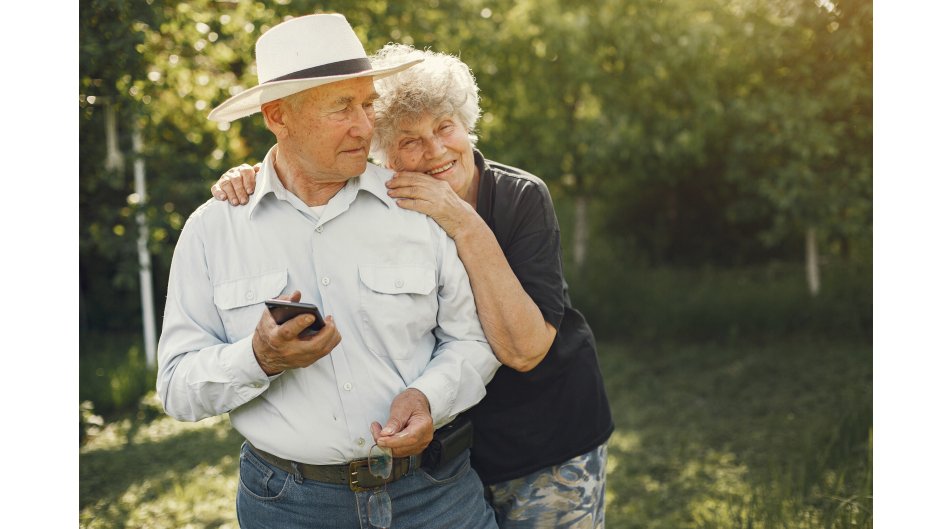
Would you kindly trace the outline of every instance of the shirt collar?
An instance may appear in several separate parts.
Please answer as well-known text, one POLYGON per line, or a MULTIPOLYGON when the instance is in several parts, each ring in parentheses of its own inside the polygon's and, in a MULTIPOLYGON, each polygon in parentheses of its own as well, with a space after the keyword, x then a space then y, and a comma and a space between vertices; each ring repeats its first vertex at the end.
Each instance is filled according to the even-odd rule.
POLYGON ((256 178, 256 191, 249 197, 248 212, 249 219, 265 195, 274 194, 276 199, 287 200, 290 193, 282 184, 275 171, 273 161, 273 153, 277 147, 275 144, 267 153, 263 161, 261 169, 256 178))
POLYGON ((352 179, 348 184, 356 182, 357 189, 367 191, 377 198, 389 208, 395 205, 395 201, 387 193, 388 191, 384 183, 393 176, 393 172, 376 165, 368 162, 367 168, 363 174, 355 179, 352 179))
POLYGON ((488 164, 482 154, 477 148, 473 149, 476 167, 480 175, 478 186, 477 203, 476 209, 479 214, 489 226, 494 225, 490 222, 489 215, 489 210, 493 200, 493 196, 495 189, 495 179, 489 169, 488 164))
MULTIPOLYGON (((363 190, 368 192, 375 196, 389 208, 394 204, 394 200, 388 196, 385 181, 392 176, 392 172, 370 163, 363 174, 348 180, 346 184, 331 201, 342 199, 344 203, 349 205, 356 197, 358 191, 363 190)), ((256 179, 256 190, 249 198, 248 211, 249 219, 263 198, 269 194, 274 194, 276 199, 291 202, 301 202, 299 198, 294 195, 284 187, 277 175, 274 167, 273 154, 277 147, 275 144, 266 155, 256 179)))
POLYGON ((486 166, 485 159, 481 152, 475 147, 473 149, 475 165, 481 176, 486 172, 486 166))

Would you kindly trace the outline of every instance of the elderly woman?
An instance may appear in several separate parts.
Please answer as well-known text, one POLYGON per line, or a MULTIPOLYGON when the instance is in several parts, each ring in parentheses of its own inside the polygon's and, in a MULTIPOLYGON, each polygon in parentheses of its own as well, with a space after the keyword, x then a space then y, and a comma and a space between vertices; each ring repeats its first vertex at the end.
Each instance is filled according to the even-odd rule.
MULTIPOLYGON (((387 185, 398 206, 430 215, 455 241, 459 255, 469 275, 482 327, 497 358, 504 364, 487 387, 487 396, 468 412, 475 428, 471 462, 483 481, 501 527, 604 527, 604 498, 606 475, 606 445, 614 427, 596 353, 593 334, 581 313, 572 307, 562 272, 559 227, 549 191, 541 179, 525 171, 488 160, 475 147, 474 128, 479 117, 478 88, 470 69, 455 56, 390 44, 371 57, 376 68, 423 58, 420 65, 376 82, 380 98, 376 101, 375 131, 371 150, 373 157, 397 172, 387 185)), ((247 165, 227 172, 212 190, 217 198, 243 204, 254 187, 254 172, 247 165)))

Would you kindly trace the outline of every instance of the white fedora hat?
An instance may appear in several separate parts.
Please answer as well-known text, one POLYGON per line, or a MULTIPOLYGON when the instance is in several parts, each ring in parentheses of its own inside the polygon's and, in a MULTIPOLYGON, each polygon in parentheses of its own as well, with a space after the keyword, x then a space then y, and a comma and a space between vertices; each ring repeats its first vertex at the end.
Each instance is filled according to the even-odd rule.
POLYGON ((321 85, 357 77, 370 77, 379 78, 399 72, 421 61, 417 60, 384 69, 373 69, 361 42, 343 15, 337 14, 317 14, 291 19, 279 24, 267 31, 257 40, 255 51, 259 84, 230 98, 212 110, 207 118, 220 122, 229 122, 258 112, 263 104, 321 85))

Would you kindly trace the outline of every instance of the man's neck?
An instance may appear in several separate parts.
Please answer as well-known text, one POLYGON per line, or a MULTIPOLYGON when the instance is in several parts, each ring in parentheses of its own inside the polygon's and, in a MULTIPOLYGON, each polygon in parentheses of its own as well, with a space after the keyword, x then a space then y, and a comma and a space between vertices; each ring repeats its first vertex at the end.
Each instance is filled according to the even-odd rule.
POLYGON ((280 148, 275 148, 273 156, 273 165, 278 178, 286 189, 299 198, 309 207, 325 205, 345 186, 349 178, 338 181, 321 178, 321 175, 311 175, 303 168, 287 157, 282 155, 280 148))

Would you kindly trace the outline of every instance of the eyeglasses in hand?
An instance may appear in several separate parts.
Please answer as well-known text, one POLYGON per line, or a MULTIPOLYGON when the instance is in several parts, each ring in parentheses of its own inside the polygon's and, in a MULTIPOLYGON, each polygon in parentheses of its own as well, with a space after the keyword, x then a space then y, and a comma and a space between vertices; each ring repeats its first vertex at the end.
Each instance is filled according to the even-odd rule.
MULTIPOLYGON (((378 490, 374 490, 368 500, 368 517, 371 525, 378 528, 385 529, 391 525, 392 519, 392 509, 390 497, 386 490, 386 483, 378 490)), ((388 479, 392 473, 393 461, 391 449, 380 447, 375 444, 371 447, 368 457, 368 467, 371 474, 382 479, 388 479)))

